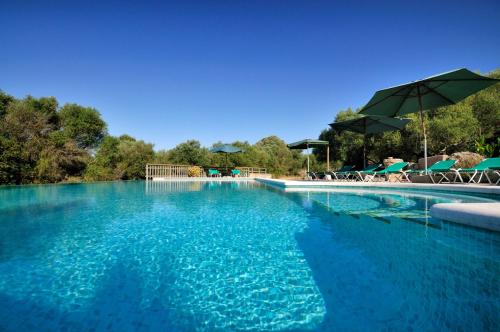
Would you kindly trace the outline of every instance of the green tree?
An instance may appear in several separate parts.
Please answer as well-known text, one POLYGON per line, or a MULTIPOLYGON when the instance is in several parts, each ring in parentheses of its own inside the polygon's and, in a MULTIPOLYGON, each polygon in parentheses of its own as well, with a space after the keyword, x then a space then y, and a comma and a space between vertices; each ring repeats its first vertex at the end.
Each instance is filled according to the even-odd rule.
POLYGON ((1 172, 2 172, 1 178, 5 181, 9 179, 8 183, 28 183, 34 181, 36 176, 34 168, 40 156, 41 152, 46 145, 52 128, 47 115, 37 111, 29 101, 25 100, 16 100, 8 104, 6 112, 0 123, 0 135, 2 138, 2 152, 0 155, 1 172))
MULTIPOLYGON (((353 165, 363 165, 363 135, 354 132, 346 131, 339 132, 330 128, 322 131, 318 139, 329 141, 330 147, 330 160, 332 161, 332 165, 348 164, 353 165)), ((335 117, 334 122, 339 122, 354 119, 360 116, 358 113, 349 108, 347 110, 339 111, 335 117)), ((318 161, 322 162, 326 162, 326 147, 323 147, 314 149, 314 153, 318 161)))
POLYGON ((12 96, 11 96, 5 93, 1 90, 0 91, 0 119, 4 116, 7 110, 8 105, 15 100, 14 99, 12 96))
POLYGON ((49 183, 62 181, 71 176, 80 176, 87 165, 87 163, 89 156, 85 150, 79 148, 74 141, 70 140, 65 142, 61 145, 56 142, 50 142, 41 152, 40 157, 37 162, 35 169, 36 175, 36 182, 49 183))
MULTIPOLYGON (((496 84, 475 94, 467 99, 465 102, 470 104, 474 114, 479 124, 479 135, 489 142, 496 142, 496 137, 500 136, 500 84, 496 84)), ((486 76, 493 78, 500 79, 500 69, 497 69, 486 76)))
POLYGON ((59 122, 58 103, 55 97, 47 97, 35 98, 31 96, 27 96, 25 99, 25 103, 29 104, 32 109, 45 115, 47 118, 48 123, 52 125, 54 130, 59 128, 59 122))
POLYGON ((122 179, 124 180, 145 178, 145 165, 152 162, 155 156, 154 155, 153 145, 144 142, 136 140, 128 135, 124 135, 119 138, 108 136, 103 139, 101 144, 98 149, 95 156, 86 169, 84 175, 84 180, 89 181, 116 180, 122 179))
POLYGON ((60 110, 59 114, 61 121, 61 126, 64 133, 67 137, 73 139, 80 148, 96 148, 100 142, 107 134, 107 128, 106 123, 102 120, 98 111, 90 107, 85 107, 75 104, 66 104, 60 110))
POLYGON ((287 146, 285 142, 276 136, 269 136, 258 141, 254 146, 261 151, 262 158, 260 167, 266 167, 269 172, 277 176, 294 173, 293 164, 294 166, 294 159, 291 150, 287 146))
POLYGON ((450 154, 459 151, 469 150, 473 149, 475 141, 479 138, 479 123, 477 119, 474 115, 473 109, 470 103, 464 102, 458 104, 440 108, 433 113, 428 125, 429 138, 428 142, 428 146, 430 154, 450 154))
POLYGON ((167 164, 171 163, 170 159, 169 158, 169 151, 167 150, 160 150, 155 153, 154 162, 154 163, 161 164, 167 164))
POLYGON ((118 146, 119 160, 117 164, 117 172, 120 176, 120 178, 125 180, 134 179, 140 179, 145 177, 145 168, 147 163, 151 163, 154 158, 154 154, 153 145, 140 140, 139 141, 127 139, 121 139, 118 146))
POLYGON ((210 153, 208 149, 201 147, 200 141, 192 140, 187 141, 179 144, 168 152, 168 159, 171 163, 176 164, 181 164, 194 165, 205 166, 210 163, 210 153))
POLYGON ((87 181, 94 181, 115 180, 120 178, 120 175, 117 170, 117 165, 120 160, 119 146, 120 142, 119 138, 110 136, 106 136, 102 141, 94 157, 90 162, 84 172, 84 179, 87 181))

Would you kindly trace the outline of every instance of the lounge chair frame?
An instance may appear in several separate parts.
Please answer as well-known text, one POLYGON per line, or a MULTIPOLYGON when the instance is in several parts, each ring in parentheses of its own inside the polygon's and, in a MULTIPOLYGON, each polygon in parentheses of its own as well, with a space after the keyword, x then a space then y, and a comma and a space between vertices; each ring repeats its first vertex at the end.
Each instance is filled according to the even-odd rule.
POLYGON ((500 158, 489 158, 485 159, 473 167, 466 169, 460 169, 454 170, 455 175, 454 180, 455 184, 458 178, 462 184, 464 181, 462 174, 469 176, 469 179, 467 183, 480 183, 484 176, 487 180, 489 184, 493 184, 493 183, 488 173, 496 174, 499 178, 497 180, 494 184, 496 185, 500 184, 500 158))
POLYGON ((379 177, 394 174, 392 175, 396 175, 396 178, 398 182, 403 182, 403 178, 404 179, 409 182, 411 182, 406 171, 402 170, 408 165, 408 162, 400 162, 402 163, 397 163, 387 167, 386 169, 380 171, 376 171, 372 173, 366 173, 365 178, 362 180, 365 182, 374 182, 377 177, 379 177), (393 165, 400 164, 400 169, 395 169, 393 170, 389 168, 393 166, 393 165))

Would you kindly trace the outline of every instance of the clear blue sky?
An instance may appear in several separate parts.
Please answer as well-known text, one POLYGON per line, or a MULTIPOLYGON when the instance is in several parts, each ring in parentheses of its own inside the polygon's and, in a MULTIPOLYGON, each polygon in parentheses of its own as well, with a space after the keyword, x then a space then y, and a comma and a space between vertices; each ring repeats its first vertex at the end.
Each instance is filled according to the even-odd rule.
POLYGON ((375 90, 461 67, 487 72, 500 67, 500 1, 353 1, 351 5, 346 1, 225 1, 132 2, 105 2, 8 1, 0 0, 0 89, 17 97, 54 95, 62 103, 71 102, 94 107, 100 111, 113 135, 128 134, 155 144, 156 149, 169 148, 192 137, 207 146, 217 141, 247 140, 253 143, 265 136, 275 134, 289 142, 318 135, 342 108, 363 106, 375 90))

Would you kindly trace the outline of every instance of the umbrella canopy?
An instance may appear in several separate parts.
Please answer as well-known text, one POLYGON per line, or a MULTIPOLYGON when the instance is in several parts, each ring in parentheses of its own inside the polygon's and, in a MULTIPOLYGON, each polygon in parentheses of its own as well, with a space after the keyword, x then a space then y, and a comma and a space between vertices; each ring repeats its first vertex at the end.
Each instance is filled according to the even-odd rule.
POLYGON ((355 119, 338 122, 333 123, 329 124, 333 129, 340 131, 344 131, 344 130, 356 132, 364 134, 375 134, 390 131, 394 131, 403 129, 412 119, 389 118, 391 117, 370 115, 368 116, 363 116, 355 119))
POLYGON ((424 144, 425 171, 427 172, 427 142, 423 112, 425 110, 453 104, 457 103, 467 97, 481 90, 497 83, 499 80, 482 76, 474 73, 464 68, 437 75, 420 80, 389 88, 377 91, 367 104, 363 107, 360 113, 368 115, 377 115, 393 117, 418 112, 420 113, 424 144))
POLYGON ((213 148, 210 151, 214 153, 224 153, 226 154, 231 153, 235 153, 242 152, 244 151, 240 148, 229 144, 223 144, 225 145, 220 145, 213 148))
MULTIPOLYGON (((291 149, 301 149, 301 150, 305 149, 309 150, 310 147, 327 145, 327 167, 329 171, 329 143, 330 142, 321 140, 313 139, 305 139, 300 141, 288 144, 287 147, 291 149)), ((307 155, 307 172, 309 172, 310 168, 309 152, 307 155)))
MULTIPOLYGON (((341 131, 351 131, 363 134, 375 134, 384 132, 400 130, 404 128, 411 120, 409 119, 392 118, 383 116, 368 115, 370 116, 364 116, 354 119, 329 124, 334 130, 341 131)), ((363 155, 364 167, 366 167, 366 145, 364 141, 363 148, 363 155)))
POLYGON ((240 148, 233 145, 227 144, 222 144, 224 145, 220 145, 213 147, 210 151, 213 153, 218 153, 225 154, 226 156, 226 170, 227 172, 228 164, 228 154, 237 153, 243 152, 244 150, 240 148))

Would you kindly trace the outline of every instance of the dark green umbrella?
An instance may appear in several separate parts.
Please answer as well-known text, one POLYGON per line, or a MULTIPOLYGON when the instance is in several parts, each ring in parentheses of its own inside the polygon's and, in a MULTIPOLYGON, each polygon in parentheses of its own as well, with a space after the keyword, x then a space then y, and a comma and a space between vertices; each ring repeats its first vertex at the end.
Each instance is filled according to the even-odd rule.
POLYGON ((227 144, 222 144, 224 145, 219 145, 212 148, 210 151, 214 153, 221 153, 226 155, 226 169, 227 171, 228 159, 228 154, 235 153, 239 153, 244 151, 244 150, 240 148, 233 145, 227 144))
MULTIPOLYGON (((360 133, 365 135, 368 134, 375 134, 384 132, 401 130, 412 120, 404 118, 393 118, 382 116, 368 115, 370 116, 364 116, 354 119, 329 124, 334 130, 341 131, 351 131, 360 133)), ((363 155, 364 167, 366 167, 366 145, 364 140, 363 149, 363 155)))
POLYGON ((310 169, 309 152, 309 148, 315 146, 320 146, 327 145, 327 168, 329 171, 329 143, 330 142, 321 140, 313 139, 305 139, 300 141, 288 144, 288 148, 293 149, 299 149, 303 150, 306 149, 308 150, 307 159, 307 171, 308 173, 310 169))
POLYGON ((479 75, 463 68, 405 84, 377 91, 367 104, 363 108, 360 113, 368 115, 378 115, 392 117, 400 116, 411 113, 419 112, 424 140, 425 171, 427 172, 427 139, 423 113, 426 110, 457 103, 467 97, 483 89, 495 84, 500 80, 490 78, 479 75))

